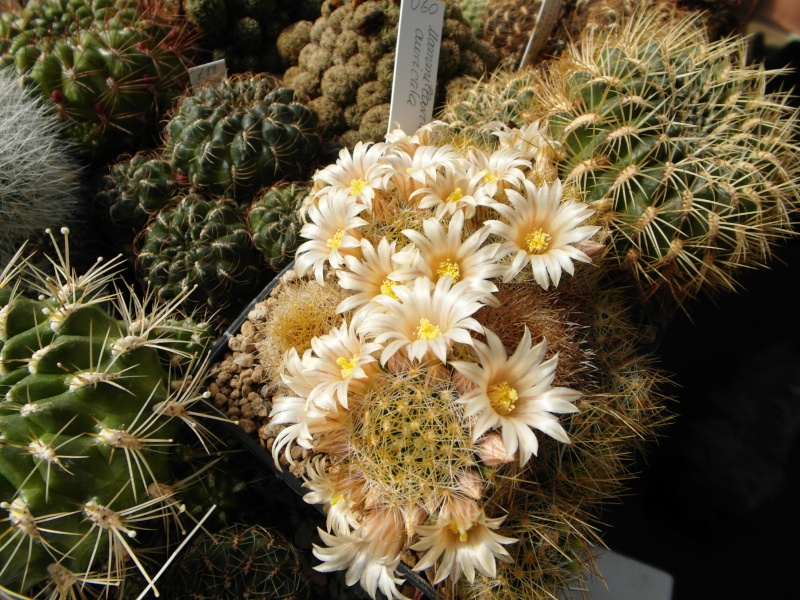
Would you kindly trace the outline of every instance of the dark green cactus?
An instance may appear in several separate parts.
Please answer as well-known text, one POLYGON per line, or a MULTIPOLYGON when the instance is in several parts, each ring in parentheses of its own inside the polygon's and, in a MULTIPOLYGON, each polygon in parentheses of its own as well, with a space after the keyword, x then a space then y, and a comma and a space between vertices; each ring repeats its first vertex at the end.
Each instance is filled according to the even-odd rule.
POLYGON ((196 194, 190 194, 179 198, 176 204, 161 211, 150 223, 143 233, 141 246, 136 263, 138 274, 156 293, 160 300, 168 300, 189 292, 189 303, 210 311, 220 310, 251 292, 260 280, 259 262, 246 221, 234 201, 222 198, 208 199, 196 194))
POLYGON ((285 267, 293 258, 300 241, 298 236, 303 223, 299 215, 303 201, 310 191, 310 185, 303 183, 289 183, 267 188, 260 193, 252 203, 248 212, 248 219, 255 246, 268 266, 276 272, 285 267))
POLYGON ((167 14, 159 4, 128 0, 31 0, 18 15, 0 19, 0 66, 13 66, 24 81, 53 103, 56 112, 65 123, 67 133, 87 156, 100 159, 107 155, 136 147, 154 133, 161 114, 182 91, 188 78, 186 71, 194 48, 193 36, 185 21, 173 14, 167 14))
POLYGON ((279 86, 277 81, 266 76, 227 78, 216 84, 203 87, 180 100, 165 128, 167 138, 165 151, 178 171, 186 175, 191 185, 238 199, 246 198, 259 188, 283 180, 301 179, 309 173, 321 141, 316 130, 318 117, 311 109, 296 100, 294 90, 279 86))
MULTIPOLYGON (((173 451, 184 428, 181 421, 193 421, 189 407, 202 398, 198 385, 186 386, 172 378, 162 361, 161 352, 172 350, 186 357, 173 335, 178 330, 192 337, 177 308, 180 299, 168 306, 137 305, 134 309, 117 311, 112 306, 128 306, 122 292, 105 289, 115 280, 119 261, 99 262, 81 277, 71 269, 67 250, 53 263, 55 275, 49 276, 17 259, 0 274, 0 508, 5 515, 0 526, 0 597, 10 593, 65 598, 101 595, 137 571, 149 582, 151 578, 137 553, 148 548, 148 536, 180 518, 182 500, 176 495, 173 451)), ((190 369, 195 380, 202 381, 202 372, 190 369)), ((204 429, 196 424, 190 436, 204 429)))

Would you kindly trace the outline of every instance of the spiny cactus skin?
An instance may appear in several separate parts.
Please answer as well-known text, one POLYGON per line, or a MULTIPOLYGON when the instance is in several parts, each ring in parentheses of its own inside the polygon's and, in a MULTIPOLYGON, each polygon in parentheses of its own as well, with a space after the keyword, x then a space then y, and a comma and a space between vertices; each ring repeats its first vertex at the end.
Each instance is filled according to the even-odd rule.
POLYGON ((280 73, 285 67, 276 48, 276 41, 282 29, 300 20, 313 20, 319 17, 322 0, 299 0, 292 2, 281 2, 277 0, 184 0, 184 9, 189 19, 203 35, 202 46, 212 51, 214 60, 224 59, 229 73, 258 72, 280 73))
POLYGON ((167 139, 164 151, 180 174, 185 174, 190 185, 239 199, 248 196, 260 187, 282 181, 303 178, 311 167, 314 156, 320 145, 320 139, 317 133, 317 114, 298 100, 293 90, 280 86, 273 78, 257 75, 226 78, 216 84, 203 87, 180 99, 165 129, 167 139))
POLYGON ((138 274, 157 294, 160 299, 167 300, 177 297, 186 291, 192 290, 188 300, 191 304, 213 311, 225 308, 236 299, 244 297, 260 280, 259 262, 246 221, 233 201, 222 198, 207 199, 197 194, 189 194, 179 198, 176 204, 160 211, 143 232, 141 246, 136 262, 138 274))
POLYGON ((797 210, 800 191, 797 184, 800 149, 792 139, 798 130, 798 112, 788 104, 786 95, 766 92, 770 74, 759 68, 746 66, 746 40, 733 37, 711 44, 697 17, 640 5, 613 36, 585 34, 579 50, 566 53, 548 68, 535 97, 563 154, 558 171, 563 181, 580 185, 600 212, 600 221, 605 227, 610 261, 631 272, 647 294, 665 284, 679 301, 705 287, 733 287, 733 273, 740 267, 761 264, 768 258, 772 243, 790 234, 790 214, 797 210))
POLYGON ((143 229, 149 217, 162 209, 169 201, 179 193, 179 187, 171 163, 159 155, 149 151, 142 151, 132 156, 121 156, 101 179, 95 200, 100 210, 108 216, 114 228, 130 239, 143 229))
POLYGON ((88 157, 98 160, 109 154, 137 147, 152 134, 162 113, 182 90, 188 77, 186 72, 194 46, 191 31, 184 20, 166 11, 157 0, 31 0, 17 16, 0 19, 0 66, 13 66, 26 84, 53 103, 57 114, 66 124, 67 134, 88 157))
POLYGON ((216 533, 199 537, 192 543, 171 573, 172 586, 177 597, 199 600, 229 600, 247 598, 268 598, 278 600, 305 600, 310 598, 309 585, 301 571, 301 565, 296 549, 277 532, 257 525, 247 526, 235 525, 216 533))
POLYGON ((0 68, 0 223, 0 264, 5 264, 25 240, 38 241, 46 228, 73 222, 80 203, 78 195, 81 167, 75 159, 68 143, 62 138, 62 127, 40 99, 21 86, 9 70, 0 68))
POLYGON ((490 5, 489 0, 457 0, 457 3, 463 15, 470 24, 476 36, 481 37, 483 32, 483 25, 486 13, 490 5))
MULTIPOLYGON (((280 37, 279 49, 287 60, 293 59, 297 48, 303 47, 283 77, 285 83, 312 99, 310 105, 319 114, 321 126, 326 133, 340 137, 345 146, 352 147, 359 141, 381 141, 387 132, 399 9, 399 5, 389 0, 372 0, 356 3, 339 3, 328 0, 322 4, 321 16, 310 28, 297 25, 280 37)), ((446 83, 465 75, 480 77, 492 69, 497 61, 494 51, 486 44, 478 41, 454 0, 447 0, 439 63, 436 104, 442 104, 446 83)))
POLYGON ((159 351, 171 348, 171 333, 180 327, 177 305, 156 307, 140 305, 132 310, 120 292, 105 289, 115 278, 119 262, 100 263, 80 277, 71 269, 67 255, 60 252, 53 277, 22 263, 12 264, 0 274, 0 504, 3 514, 0 552, 0 597, 8 590, 21 594, 65 598, 105 596, 138 567, 145 579, 150 578, 135 553, 147 545, 148 533, 177 517, 180 500, 174 496, 176 479, 172 455, 188 407, 201 396, 190 390, 171 391, 171 380, 159 351), (34 282, 30 291, 25 281, 34 282))
POLYGON ((292 260, 299 243, 299 232, 303 224, 299 216, 300 209, 310 190, 309 184, 291 183, 267 188, 253 201, 248 212, 248 221, 253 237, 254 245, 270 268, 277 272, 283 268, 292 260))

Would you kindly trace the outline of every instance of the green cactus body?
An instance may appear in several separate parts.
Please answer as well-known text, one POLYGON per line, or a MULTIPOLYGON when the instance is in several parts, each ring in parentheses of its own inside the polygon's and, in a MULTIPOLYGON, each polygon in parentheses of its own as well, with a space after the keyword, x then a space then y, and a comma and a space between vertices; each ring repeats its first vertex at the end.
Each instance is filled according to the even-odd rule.
POLYGON ((150 152, 144 151, 131 156, 121 157, 101 179, 96 197, 96 202, 102 211, 107 214, 114 227, 122 232, 130 239, 143 229, 149 217, 162 209, 180 191, 171 164, 168 160, 150 152))
POLYGON ((265 189, 252 203, 248 212, 248 221, 253 237, 253 243, 269 267, 276 272, 285 267, 293 258, 299 243, 299 233, 302 223, 299 213, 304 200, 311 188, 308 184, 290 183, 265 189))
POLYGON ((0 274, 0 508, 6 514, 0 539, 0 589, 31 595, 43 590, 55 597, 76 597, 84 583, 91 591, 121 585, 132 563, 150 580, 137 554, 157 521, 178 515, 178 502, 167 489, 175 482, 171 455, 165 448, 177 445, 182 419, 188 419, 187 407, 196 399, 183 392, 173 392, 161 353, 169 350, 171 333, 186 326, 165 327, 167 317, 180 323, 176 305, 147 314, 111 310, 112 300, 119 305, 121 299, 104 288, 114 278, 118 263, 99 264, 79 278, 63 260, 57 263, 55 276, 13 267, 0 274), (22 294, 21 276, 35 281, 36 300, 22 294))
POLYGON ((135 0, 112 2, 105 0, 32 0, 15 19, 6 19, 0 29, 0 66, 13 66, 24 81, 53 103, 57 114, 65 121, 67 133, 87 156, 98 159, 107 154, 133 148, 153 133, 163 111, 182 90, 188 77, 186 71, 193 42, 186 24, 174 15, 163 13, 157 8, 135 0))
POLYGON ((284 179, 290 180, 305 177, 321 142, 316 131, 317 116, 311 109, 297 101, 293 90, 277 86, 275 79, 262 76, 227 78, 214 85, 203 87, 180 101, 166 126, 167 141, 166 150, 176 168, 187 177, 191 185, 238 199, 251 195, 259 187, 284 179))
POLYGON ((161 211, 144 230, 142 246, 137 258, 137 269, 140 276, 165 301, 190 291, 189 302, 212 311, 225 308, 236 299, 246 297, 248 292, 259 282, 258 256, 253 247, 251 235, 245 219, 234 202, 223 198, 207 199, 195 194, 190 194, 179 199, 176 204, 161 211))

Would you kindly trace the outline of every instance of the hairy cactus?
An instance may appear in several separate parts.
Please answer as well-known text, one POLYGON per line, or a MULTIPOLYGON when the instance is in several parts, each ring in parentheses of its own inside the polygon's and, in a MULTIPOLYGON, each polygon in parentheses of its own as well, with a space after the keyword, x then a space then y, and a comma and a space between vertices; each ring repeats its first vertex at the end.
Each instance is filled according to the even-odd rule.
POLYGON ((20 594, 42 597, 67 598, 104 596, 138 570, 148 583, 153 580, 138 553, 148 549, 149 533, 177 525, 183 510, 179 490, 197 475, 186 475, 185 464, 177 465, 174 456, 180 437, 190 430, 199 436, 205 428, 194 421, 190 407, 203 397, 197 390, 203 375, 192 367, 182 375, 164 366, 162 352, 189 358, 180 339, 173 345, 173 333, 181 329, 180 298, 168 304, 129 303, 123 291, 106 289, 116 278, 119 262, 98 263, 81 277, 70 266, 67 243, 53 263, 54 275, 47 275, 16 257, 0 274, 0 508, 4 513, 0 551, 0 596, 20 594), (195 385, 181 385, 188 380, 194 375, 195 385))
POLYGON ((293 258, 296 250, 300 243, 299 233, 302 223, 299 213, 304 200, 310 191, 310 186, 306 184, 290 183, 268 188, 258 195, 251 205, 248 212, 248 221, 253 237, 254 244, 268 266, 276 272, 285 267, 293 258))
POLYGON ((300 0, 290 3, 273 0, 184 0, 184 9, 189 19, 203 35, 202 45, 212 51, 214 60, 224 59, 229 73, 256 72, 266 72, 277 73, 283 70, 282 60, 276 49, 276 41, 282 29, 300 20, 313 20, 319 17, 322 0, 300 0))
POLYGON ((264 76, 235 76, 192 92, 180 99, 165 128, 167 138, 165 152, 179 173, 186 176, 192 186, 239 199, 247 197, 260 187, 280 181, 304 178, 311 168, 313 159, 320 145, 316 113, 297 100, 293 90, 279 86, 277 80, 264 76))
POLYGON ((245 297, 259 282, 258 256, 253 246, 251 235, 244 218, 235 203, 223 198, 207 199, 195 193, 178 198, 177 203, 159 212, 142 233, 141 247, 136 260, 138 274, 156 293, 160 300, 169 300, 189 293, 188 302, 213 312, 225 308, 236 299, 245 297))
POLYGON ((199 537, 188 548, 175 567, 170 572, 170 584, 175 597, 188 598, 195 600, 221 600, 239 598, 268 598, 278 600, 302 600, 310 598, 309 585, 301 570, 301 564, 296 549, 276 531, 256 525, 250 526, 234 525, 219 532, 199 537))
POLYGON ((101 178, 95 200, 100 211, 108 217, 114 229, 130 240, 143 229, 148 219, 160 210, 174 197, 179 193, 179 188, 171 163, 159 155, 149 151, 142 151, 132 156, 122 156, 107 171, 101 178))
MULTIPOLYGON (((345 145, 354 146, 357 141, 381 141, 387 130, 399 10, 399 6, 389 0, 369 0, 365 2, 337 4, 328 0, 322 5, 322 16, 310 27, 297 24, 279 38, 279 49, 288 61, 297 56, 296 62, 283 74, 285 83, 311 98, 310 106, 319 113, 321 125, 326 132, 340 137, 345 145)), ((463 75, 482 76, 496 65, 496 56, 488 45, 478 41, 454 0, 447 0, 437 82, 437 103, 443 101, 445 84, 463 75)))
POLYGON ((8 70, 0 69, 0 223, 0 264, 5 264, 25 240, 38 241, 46 228, 74 221, 79 204, 80 166, 73 156, 68 143, 62 139, 62 127, 41 100, 23 88, 8 70))

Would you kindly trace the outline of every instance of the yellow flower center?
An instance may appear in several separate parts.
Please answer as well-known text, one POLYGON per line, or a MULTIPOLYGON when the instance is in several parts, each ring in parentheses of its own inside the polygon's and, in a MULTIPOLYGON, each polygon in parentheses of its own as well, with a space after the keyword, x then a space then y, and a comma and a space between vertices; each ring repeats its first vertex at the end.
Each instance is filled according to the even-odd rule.
POLYGON ((468 531, 472 526, 474 524, 470 523, 465 529, 461 529, 457 521, 452 521, 448 524, 448 528, 454 535, 458 535, 460 542, 466 542, 468 539, 468 531))
POLYGON ((393 287, 399 283, 389 279, 385 279, 380 287, 381 293, 394 299, 398 299, 396 295, 393 291, 393 287))
POLYGON ((506 415, 515 409, 515 403, 518 399, 518 395, 515 389, 510 386, 505 380, 488 388, 487 393, 490 404, 497 414, 506 415))
POLYGON ((442 336, 441 330, 438 326, 433 324, 426 318, 421 318, 419 326, 416 331, 417 339, 424 340, 431 340, 436 339, 442 336))
POLYGON ((409 175, 413 172, 414 169, 412 167, 408 167, 407 169, 406 167, 406 174, 409 175))
POLYGON ((552 236, 549 234, 544 232, 541 228, 537 228, 525 237, 525 243, 529 253, 539 255, 544 253, 547 249, 552 236))
POLYGON ((484 182, 489 183, 495 182, 499 180, 499 177, 487 171, 484 177, 484 182))
POLYGON ((351 182, 351 189, 350 196, 356 196, 360 194, 365 186, 367 185, 367 181, 363 179, 352 179, 351 182))
POLYGON ((339 494, 338 496, 332 497, 330 502, 332 506, 337 504, 340 501, 344 499, 344 495, 343 494, 339 494))
POLYGON ((437 274, 441 277, 442 276, 448 275, 453 278, 454 282, 458 282, 460 275, 460 271, 459 266, 457 262, 453 262, 448 259, 439 263, 437 274))
POLYGON ((454 191, 449 194, 445 200, 446 203, 456 202, 463 198, 463 194, 461 188, 457 187, 454 191))
POLYGON ((326 243, 327 247, 331 250, 336 250, 340 245, 345 233, 343 229, 339 229, 332 237, 328 239, 326 243))
POLYGON ((353 355, 351 360, 348 361, 345 357, 339 357, 335 363, 341 367, 341 374, 342 378, 346 378, 350 376, 352 372, 357 365, 359 356, 357 355, 353 355))

